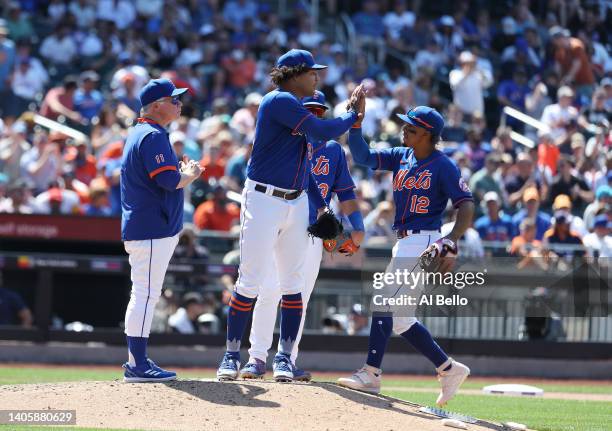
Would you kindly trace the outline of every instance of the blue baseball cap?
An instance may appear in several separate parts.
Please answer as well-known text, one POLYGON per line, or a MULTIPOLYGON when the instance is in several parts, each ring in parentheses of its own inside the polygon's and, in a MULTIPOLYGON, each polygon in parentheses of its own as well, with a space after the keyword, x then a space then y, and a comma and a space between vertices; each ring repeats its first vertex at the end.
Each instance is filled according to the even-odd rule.
POLYGON ((600 227, 608 227, 609 221, 608 223, 608 218, 606 214, 600 214, 594 218, 594 226, 595 228, 600 227))
POLYGON ((316 90, 313 96, 305 97, 301 100, 304 107, 312 106, 319 107, 326 109, 328 109, 326 102, 324 93, 318 90, 316 90))
POLYGON ((433 108, 426 106, 419 106, 410 110, 405 114, 396 114, 401 120, 414 126, 422 128, 434 135, 440 135, 444 127, 444 120, 440 113, 433 108))
POLYGON ((316 64, 312 55, 309 51, 297 49, 291 49, 280 57, 277 61, 276 66, 279 67, 285 66, 288 67, 294 67, 298 66, 302 64, 306 64, 310 69, 324 69, 328 67, 324 65, 316 64))
POLYGON ((174 84, 168 79, 152 79, 140 90, 139 98, 142 106, 145 106, 158 100, 165 97, 173 97, 178 96, 186 92, 188 88, 176 88, 174 84))

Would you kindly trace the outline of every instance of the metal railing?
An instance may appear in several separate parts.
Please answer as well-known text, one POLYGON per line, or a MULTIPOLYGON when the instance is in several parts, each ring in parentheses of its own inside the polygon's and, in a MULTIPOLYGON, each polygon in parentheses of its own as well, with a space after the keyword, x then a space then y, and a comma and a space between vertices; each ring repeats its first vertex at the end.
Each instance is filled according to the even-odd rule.
MULTIPOLYGON (((550 127, 546 124, 522 112, 511 107, 506 106, 502 111, 500 122, 501 127, 506 127, 507 117, 509 116, 535 129, 540 132, 548 133, 551 131, 550 127)), ((536 142, 532 139, 524 135, 513 130, 511 130, 510 135, 511 139, 520 144, 532 149, 536 146, 536 142)))

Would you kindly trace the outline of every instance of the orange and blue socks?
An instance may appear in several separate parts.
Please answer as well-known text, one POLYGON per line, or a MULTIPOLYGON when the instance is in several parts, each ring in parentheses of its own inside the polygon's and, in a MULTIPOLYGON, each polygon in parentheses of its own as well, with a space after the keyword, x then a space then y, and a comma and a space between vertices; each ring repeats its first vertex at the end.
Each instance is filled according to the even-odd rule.
MULTIPOLYGON (((408 330, 401 334, 414 348, 426 357, 438 368, 448 360, 448 357, 440 347, 434 340, 429 332, 420 322, 415 322, 408 330)), ((450 368, 450 364, 446 370, 450 368)))
POLYGON ((303 311, 303 305, 301 293, 296 294, 282 295, 281 304, 280 338, 280 353, 290 355, 298 333, 303 311))
POLYGON ((393 320, 392 316, 386 315, 381 316, 373 315, 368 343, 368 354, 366 364, 376 368, 381 368, 382 361, 387 347, 388 341, 391 335, 393 326, 393 320))
POLYGON ((248 319, 253 308, 254 298, 250 298, 243 296, 236 292, 233 293, 229 303, 228 313, 226 347, 227 353, 232 354, 238 359, 239 355, 241 341, 248 319))

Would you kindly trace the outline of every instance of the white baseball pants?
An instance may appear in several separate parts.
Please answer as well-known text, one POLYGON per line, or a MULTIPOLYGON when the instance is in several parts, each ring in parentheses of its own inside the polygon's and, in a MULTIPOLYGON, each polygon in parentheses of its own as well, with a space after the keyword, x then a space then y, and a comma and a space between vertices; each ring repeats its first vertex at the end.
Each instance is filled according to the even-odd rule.
POLYGON ((178 233, 176 236, 157 239, 130 241, 123 242, 125 249, 129 256, 129 261, 131 268, 131 275, 132 287, 130 300, 125 314, 125 335, 132 337, 149 337, 155 307, 160 297, 163 283, 168 265, 179 239, 178 233))
MULTIPOLYGON (((418 258, 425 249, 439 239, 441 235, 438 231, 420 231, 420 234, 411 234, 397 241, 392 250, 392 260, 385 272, 395 272, 396 269, 404 269, 407 265, 410 271, 421 271, 418 267, 418 258)), ((405 307, 402 311, 403 316, 393 316, 393 331, 397 334, 401 334, 409 329, 412 325, 418 321, 414 315, 407 315, 405 307)), ((416 294, 413 292, 405 291, 405 288, 398 290, 397 295, 406 294, 416 294)), ((416 314, 416 305, 412 311, 416 314)), ((422 290, 423 286, 419 288, 422 290)))
MULTIPOLYGON (((265 362, 273 340, 273 335, 281 293, 276 282, 276 272, 274 266, 266 278, 264 284, 269 288, 262 289, 255 304, 249 341, 251 346, 249 352, 250 358, 256 358, 265 362)), ((323 247, 321 238, 308 239, 306 251, 304 268, 305 272, 305 281, 302 292, 303 310, 299 330, 291 354, 291 361, 295 363, 298 353, 298 347, 302 336, 308 302, 314 288, 321 264, 323 247)))
POLYGON ((256 297, 260 290, 272 289, 273 286, 265 285, 265 280, 268 273, 273 270, 274 262, 276 262, 276 288, 283 294, 294 294, 303 291, 305 251, 308 245, 307 229, 309 220, 308 198, 306 192, 296 199, 289 201, 272 195, 273 187, 265 184, 266 194, 254 189, 256 182, 247 179, 242 196, 240 243, 240 262, 238 278, 235 287, 238 293, 250 298, 256 297))

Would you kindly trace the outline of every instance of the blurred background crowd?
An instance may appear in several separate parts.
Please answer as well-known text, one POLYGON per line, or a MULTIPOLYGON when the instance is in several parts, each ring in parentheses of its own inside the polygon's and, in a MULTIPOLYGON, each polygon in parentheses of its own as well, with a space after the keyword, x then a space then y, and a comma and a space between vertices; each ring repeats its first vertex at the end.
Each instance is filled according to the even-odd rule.
MULTIPOLYGON (((612 4, 605 0, 465 0, 430 2, 402 0, 255 1, 249 0, 2 0, 0 12, 0 212, 120 217, 119 171, 124 138, 140 112, 138 91, 150 78, 168 77, 179 87, 187 87, 182 117, 170 127, 170 140, 177 154, 200 160, 206 171, 186 192, 185 221, 190 225, 176 253, 205 259, 208 251, 198 244, 198 234, 210 231, 233 232, 239 220, 239 200, 253 139, 257 109, 263 95, 272 88, 268 73, 278 56, 292 47, 311 50, 317 62, 330 66, 320 73, 320 81, 334 117, 345 109, 345 101, 356 84, 363 82, 368 92, 363 132, 374 149, 400 145, 400 122, 394 115, 418 105, 430 105, 442 112, 447 122, 439 147, 456 161, 475 196, 477 211, 473 226, 464 237, 464 251, 470 257, 519 255, 522 265, 547 265, 537 255, 610 257, 612 253, 612 153, 611 149, 612 79, 611 45, 612 4), (61 133, 37 125, 41 116, 58 122, 84 134, 61 133), (530 118, 508 114, 509 107, 530 118)), ((393 244, 392 175, 354 166, 347 148, 347 155, 365 218, 367 245, 393 244)), ((175 301, 177 329, 196 306, 198 317, 214 306, 211 298, 194 295, 175 301)))

